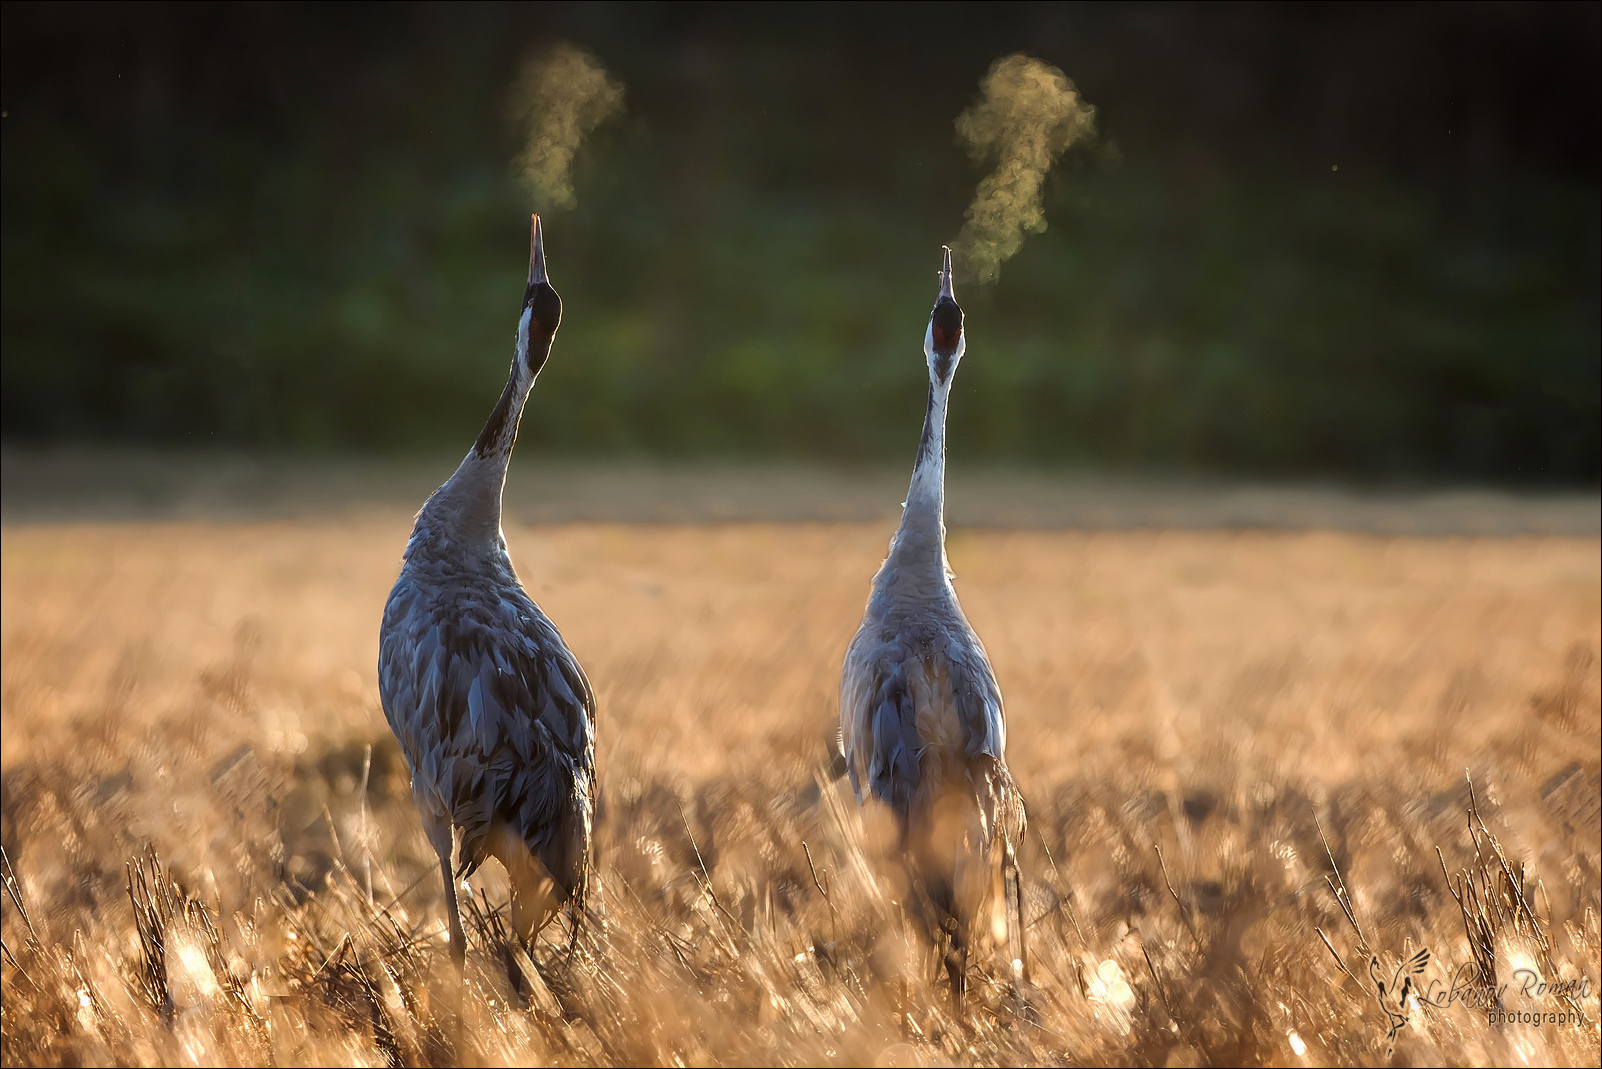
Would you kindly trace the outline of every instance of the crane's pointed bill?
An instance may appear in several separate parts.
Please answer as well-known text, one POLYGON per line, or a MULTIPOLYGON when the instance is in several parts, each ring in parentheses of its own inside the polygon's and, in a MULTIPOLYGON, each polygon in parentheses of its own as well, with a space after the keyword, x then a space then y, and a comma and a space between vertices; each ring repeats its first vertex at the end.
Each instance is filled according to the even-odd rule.
POLYGON ((948 246, 942 246, 943 260, 942 267, 939 273, 939 296, 954 299, 952 257, 952 249, 948 246))
POLYGON ((548 277, 540 217, 536 213, 532 216, 531 231, 531 252, 528 281, 530 287, 543 282, 548 282, 548 277))
POLYGON ((546 339, 545 343, 531 344, 529 360, 531 367, 537 372, 548 354, 549 338, 554 335, 560 323, 562 307, 560 298, 550 283, 543 236, 543 227, 540 216, 533 215, 531 223, 531 249, 528 281, 524 296, 524 308, 530 316, 530 329, 536 335, 543 335, 546 339))

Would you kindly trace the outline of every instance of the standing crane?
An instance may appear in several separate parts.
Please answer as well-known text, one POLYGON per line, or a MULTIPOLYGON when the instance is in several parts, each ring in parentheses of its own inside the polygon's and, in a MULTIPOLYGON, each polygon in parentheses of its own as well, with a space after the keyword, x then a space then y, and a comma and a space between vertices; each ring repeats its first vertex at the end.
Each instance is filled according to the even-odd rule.
POLYGON ((966 346, 963 314, 953 293, 951 249, 944 247, 938 294, 923 341, 930 386, 921 441, 900 523, 873 583, 864 618, 844 658, 840 695, 841 744, 850 781, 860 804, 868 794, 890 807, 897 821, 899 850, 908 875, 909 899, 944 959, 954 1002, 962 1004, 972 923, 993 897, 999 876, 1011 925, 1018 938, 1014 969, 1023 966, 1021 890, 1015 851, 1024 830, 1024 807, 1005 762, 1005 727, 1001 695, 986 653, 958 603, 946 557, 943 515, 946 411, 952 379, 966 346))
POLYGON ((382 618, 378 672, 383 710, 409 765, 414 801, 440 864, 448 910, 451 954, 460 971, 466 953, 455 887, 493 855, 506 868, 511 888, 512 928, 525 950, 536 933, 568 902, 576 936, 584 905, 595 795, 594 698, 586 676, 556 629, 525 591, 511 563, 501 525, 503 486, 526 397, 548 356, 563 307, 548 278, 540 219, 532 219, 530 265, 508 382, 477 440, 452 476, 430 496, 418 514, 382 618))

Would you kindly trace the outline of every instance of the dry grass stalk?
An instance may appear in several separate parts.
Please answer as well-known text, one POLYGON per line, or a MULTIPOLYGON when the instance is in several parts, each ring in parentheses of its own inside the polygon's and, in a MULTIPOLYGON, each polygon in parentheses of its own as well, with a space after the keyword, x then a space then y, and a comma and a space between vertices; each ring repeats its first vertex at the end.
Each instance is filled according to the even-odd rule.
POLYGON ((1367 966, 1432 951, 1431 980, 1469 964, 1507 982, 1522 967, 1552 981, 1586 981, 1542 1002, 1585 1023, 1495 1026, 1465 1005, 1408 1009, 1395 1054, 1412 1062, 1593 1064, 1598 1058, 1598 542, 1594 539, 1385 541, 1351 535, 953 533, 952 562, 1009 698, 1010 752, 1035 828, 1023 856, 1029 975, 1015 978, 1004 946, 977 962, 966 1015, 952 1017, 929 952, 910 933, 882 819, 855 806, 828 761, 835 669, 884 541, 880 526, 572 527, 509 530, 515 557, 600 686, 603 794, 597 828, 598 886, 577 935, 551 930, 528 956, 507 958, 504 880, 487 870, 466 900, 469 951, 465 990, 457 988, 443 946, 440 892, 373 689, 375 622, 406 516, 341 525, 141 525, 3 529, 3 877, 0 1053, 8 1064, 520 1064, 1365 1063, 1384 1058, 1387 1040, 1367 966))

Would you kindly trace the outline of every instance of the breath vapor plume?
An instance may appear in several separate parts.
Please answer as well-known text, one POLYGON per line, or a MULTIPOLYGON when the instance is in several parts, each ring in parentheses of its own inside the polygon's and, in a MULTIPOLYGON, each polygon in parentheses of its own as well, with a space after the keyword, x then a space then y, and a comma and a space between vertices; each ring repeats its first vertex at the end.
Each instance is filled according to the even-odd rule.
POLYGON ((572 207, 575 202, 571 176, 573 159, 584 138, 603 122, 621 112, 625 87, 609 74, 594 54, 565 41, 548 53, 526 60, 515 84, 510 99, 512 119, 526 129, 526 143, 517 160, 519 176, 537 197, 541 209, 572 207))
POLYGON ((995 169, 979 183, 955 248, 978 282, 989 282, 998 277, 1000 264, 1020 250, 1026 234, 1046 230, 1041 185, 1050 167, 1071 145, 1094 132, 1095 109, 1083 101, 1072 81, 1058 68, 1020 53, 996 61, 981 83, 982 98, 959 116, 955 124, 960 139, 977 162, 996 160, 995 169))

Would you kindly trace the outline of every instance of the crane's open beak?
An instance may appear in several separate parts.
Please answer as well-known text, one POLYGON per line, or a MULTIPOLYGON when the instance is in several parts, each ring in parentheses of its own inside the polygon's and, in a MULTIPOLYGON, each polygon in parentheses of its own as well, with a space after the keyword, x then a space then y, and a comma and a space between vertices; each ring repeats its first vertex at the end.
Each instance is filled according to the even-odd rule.
POLYGON ((942 246, 943 262, 939 275, 939 296, 954 299, 953 285, 952 252, 949 246, 942 246))
POLYGON ((531 256, 529 268, 528 285, 533 286, 539 283, 548 283, 548 279, 540 218, 537 214, 532 216, 531 233, 531 256))

